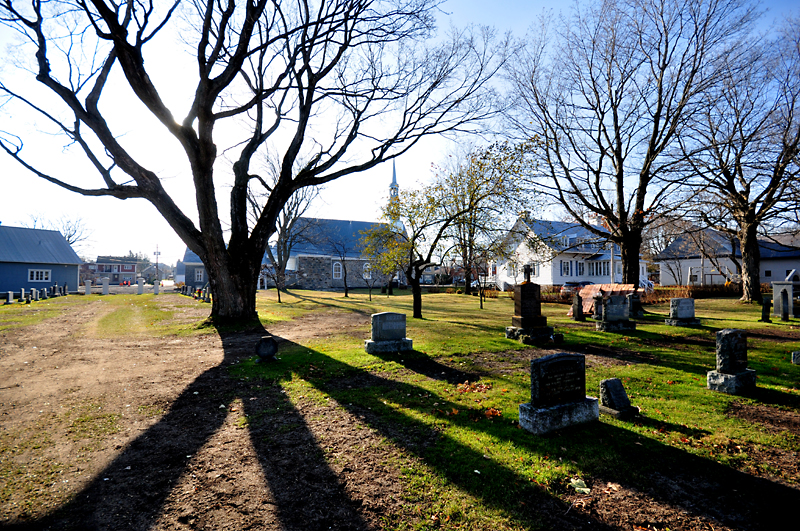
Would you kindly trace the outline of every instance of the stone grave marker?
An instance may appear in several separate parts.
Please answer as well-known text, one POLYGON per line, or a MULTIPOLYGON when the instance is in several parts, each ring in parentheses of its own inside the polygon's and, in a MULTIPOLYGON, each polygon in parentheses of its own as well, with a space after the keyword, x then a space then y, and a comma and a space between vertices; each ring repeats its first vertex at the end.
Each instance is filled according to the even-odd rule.
POLYGON ((14 292, 10 291, 8 291, 7 294, 7 299, 5 303, 3 304, 8 305, 15 303, 14 302, 14 292))
POLYGON ((670 298, 670 314, 669 319, 665 319, 665 324, 672 326, 692 326, 700 324, 700 320, 695 317, 695 301, 691 298, 670 298))
POLYGON ((23 288, 21 288, 19 299, 20 304, 21 303, 25 301, 25 289, 23 288))
POLYGON ((581 322, 585 321, 585 316, 583 312, 583 300, 580 294, 576 293, 573 298, 572 311, 572 319, 575 321, 581 322))
POLYGON ((26 295, 25 299, 25 303, 27 304, 31 304, 31 294, 29 291, 26 295))
POLYGON ((85 280, 84 284, 85 286, 85 290, 84 295, 90 295, 91 293, 92 281, 90 280, 85 280))
POLYGON ((68 288, 68 284, 65 283, 63 287, 62 295, 65 296, 69 295, 68 288))
POLYGON ((560 353, 546 356, 531 361, 531 402, 519 405, 519 421, 522 428, 534 434, 543 434, 577 424, 598 420, 599 414, 598 399, 585 396, 585 356, 576 354, 560 353))
POLYGON ((626 296, 628 304, 629 312, 629 317, 638 318, 644 318, 644 310, 641 302, 641 298, 638 293, 634 292, 629 294, 626 296))
POLYGON ((210 288, 206 288, 205 290, 203 302, 210 303, 211 301, 211 295, 210 288))
POLYGON ((796 365, 800 365, 800 351, 796 351, 792 352, 792 363, 796 365))
POLYGON ((365 340, 365 351, 371 354, 386 352, 397 352, 413 350, 413 341, 405 337, 406 335, 406 315, 401 313, 389 312, 372 314, 371 319, 371 340, 365 340))
POLYGON ((43 288, 42 293, 42 298, 44 299, 49 299, 48 288, 43 288))
POLYGON ((726 329, 717 332, 716 341, 716 370, 707 372, 707 389, 732 394, 738 394, 756 388, 756 371, 747 367, 747 340, 746 331, 737 329, 726 329))
POLYGON ((263 336, 256 345, 255 351, 258 358, 255 363, 264 362, 277 361, 276 355, 278 350, 277 341, 271 336, 263 336))
POLYGON ((515 314, 512 318, 512 326, 506 327, 505 338, 520 340, 526 344, 552 340, 554 328, 547 326, 547 318, 541 314, 541 289, 539 285, 530 281, 531 269, 530 265, 524 265, 525 281, 515 286, 514 291, 515 314))
POLYGON ((598 294, 593 297, 594 304, 593 302, 593 313, 592 318, 597 321, 601 320, 603 315, 603 301, 604 299, 602 294, 598 294))
POLYGON ((34 301, 39 301, 40 297, 40 294, 38 289, 33 289, 32 292, 34 301))
POLYGON ((623 384, 619 378, 601 380, 600 385, 600 400, 599 409, 601 413, 606 414, 618 419, 627 419, 639 414, 639 409, 631 405, 623 384))
POLYGON ((611 296, 603 300, 602 318, 596 322, 596 330, 608 332, 614 332, 635 330, 636 324, 629 320, 629 312, 628 301, 626 296, 611 296))
POLYGON ((793 313, 793 282, 785 281, 777 281, 772 282, 773 294, 773 316, 780 317, 783 321, 784 308, 786 308, 786 313, 790 318, 793 313))
POLYGON ((137 286, 138 284, 137 293, 138 295, 142 295, 144 291, 144 279, 140 277, 138 278, 137 279, 137 286))
POLYGON ((108 277, 104 277, 103 279, 102 277, 102 294, 104 295, 108 295, 109 293, 109 286, 110 280, 108 277))
POLYGON ((154 295, 158 295, 159 294, 160 282, 156 281, 155 281, 153 285, 153 289, 154 295))
POLYGON ((760 321, 762 322, 771 323, 770 314, 771 307, 772 303, 771 299, 767 297, 764 297, 762 303, 762 313, 760 321))

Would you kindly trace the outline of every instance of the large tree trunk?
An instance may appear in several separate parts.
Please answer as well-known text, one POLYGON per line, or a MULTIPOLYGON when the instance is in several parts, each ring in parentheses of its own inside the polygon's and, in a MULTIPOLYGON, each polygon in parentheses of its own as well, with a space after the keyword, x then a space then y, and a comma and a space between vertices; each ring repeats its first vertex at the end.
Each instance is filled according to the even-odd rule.
POLYGON ((758 246, 757 235, 758 223, 740 222, 740 227, 739 236, 741 248, 742 262, 742 273, 743 291, 741 301, 761 303, 762 301, 760 290, 760 250, 758 246))
POLYGON ((257 319, 256 303, 257 281, 260 264, 251 264, 249 260, 239 260, 231 259, 229 263, 211 260, 207 260, 205 264, 212 296, 212 307, 211 316, 215 321, 228 322, 237 322, 248 321, 257 319))
POLYGON ((621 244, 621 256, 623 271, 623 284, 633 284, 634 288, 638 288, 640 280, 640 272, 639 268, 640 264, 639 258, 642 242, 642 236, 641 231, 632 230, 625 234, 624 240, 621 244))

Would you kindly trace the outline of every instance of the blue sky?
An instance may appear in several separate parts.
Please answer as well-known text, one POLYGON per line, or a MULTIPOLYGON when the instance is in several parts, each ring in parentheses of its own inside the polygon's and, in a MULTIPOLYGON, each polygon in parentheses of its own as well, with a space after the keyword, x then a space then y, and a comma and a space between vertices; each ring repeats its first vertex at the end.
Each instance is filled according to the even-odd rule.
MULTIPOLYGON (((26 222, 30 213, 55 219, 64 215, 83 218, 93 231, 92 241, 78 251, 80 255, 93 259, 98 255, 126 254, 129 250, 151 255, 158 244, 162 262, 171 263, 182 257, 185 246, 150 204, 143 200, 120 201, 112 198, 85 198, 33 177, 6 156, 0 154, 0 223, 17 226, 26 222)), ((373 221, 379 217, 379 208, 387 198, 392 172, 391 164, 383 164, 375 169, 330 183, 312 213, 327 218, 373 221)), ((450 0, 442 5, 439 26, 475 24, 490 25, 501 31, 511 31, 518 36, 523 36, 528 27, 544 9, 552 9, 555 14, 571 7, 571 2, 504 0, 450 0)), ((441 163, 451 146, 448 142, 440 139, 429 139, 396 161, 398 180, 401 187, 411 187, 430 178, 432 163, 441 163)), ((178 184, 182 178, 180 171, 165 165, 163 172, 177 201, 192 216, 192 189, 178 184)), ((761 5, 769 11, 762 25, 765 30, 774 17, 793 10, 798 13, 798 0, 770 0, 761 5)), ((8 43, 8 30, 0 26, 0 46, 8 43)))

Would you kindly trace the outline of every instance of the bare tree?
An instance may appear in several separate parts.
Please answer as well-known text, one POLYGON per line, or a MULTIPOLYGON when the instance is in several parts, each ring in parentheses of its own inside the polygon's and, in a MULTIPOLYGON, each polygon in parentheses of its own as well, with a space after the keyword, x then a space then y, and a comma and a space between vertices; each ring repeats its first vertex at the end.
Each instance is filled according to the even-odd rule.
POLYGON ((93 231, 88 228, 82 218, 78 217, 62 216, 54 220, 48 219, 40 213, 29 214, 30 222, 24 225, 30 228, 38 228, 58 231, 63 235, 70 246, 79 247, 83 243, 89 241, 93 231))
MULTIPOLYGON (((264 251, 282 207, 296 191, 366 170, 405 152, 426 136, 459 131, 473 131, 478 123, 494 115, 495 103, 489 81, 507 58, 508 42, 498 42, 492 31, 480 29, 454 30, 428 49, 424 45, 433 34, 437 0, 320 0, 314 8, 302 0, 194 1, 187 4, 175 29, 179 1, 171 4, 149 1, 116 3, 106 0, 32 2, 25 7, 10 0, 0 0, 0 21, 22 36, 17 51, 31 62, 20 71, 30 73, 56 97, 31 100, 7 78, 0 81, 0 92, 55 126, 91 162, 103 184, 88 188, 36 166, 36 153, 28 153, 21 138, 8 131, 0 133, 0 145, 15 161, 45 180, 82 195, 148 199, 205 266, 213 296, 211 316, 215 319, 255 319, 256 284, 264 251), (177 142, 175 157, 184 160, 191 171, 198 224, 167 193, 158 174, 125 142, 128 123, 116 124, 101 109, 130 104, 105 98, 119 79, 127 86, 117 94, 132 94, 177 142), (159 92, 167 84, 193 81, 191 77, 159 80, 147 59, 166 51, 152 46, 159 33, 178 32, 190 48, 197 79, 188 113, 181 119, 167 105, 159 92), (281 152, 280 175, 272 184, 250 168, 254 155, 270 144, 281 152), (220 152, 234 159, 226 170, 231 181, 229 222, 223 223, 217 197, 219 174, 226 175, 220 152), (248 222, 248 192, 255 185, 269 192, 254 224, 248 222), (297 160, 309 161, 295 172, 297 160)), ((14 113, 12 121, 20 131, 29 113, 14 113)))
POLYGON ((673 193, 681 183, 669 178, 677 159, 672 156, 677 134, 687 119, 701 108, 711 86, 718 82, 724 66, 719 59, 734 52, 736 44, 748 30, 757 13, 746 0, 701 0, 690 2, 679 0, 609 0, 577 5, 570 19, 563 21, 556 36, 543 29, 510 73, 517 101, 512 121, 525 136, 539 135, 542 141, 540 187, 586 229, 621 246, 624 283, 639 284, 639 257, 645 227, 662 215, 668 215, 679 206, 673 193), (582 215, 587 210, 605 222, 611 234, 606 234, 582 215))
POLYGON ((689 155, 688 162, 691 173, 699 177, 700 184, 706 188, 712 200, 696 204, 697 211, 706 224, 738 241, 741 247, 742 300, 760 303, 760 263, 759 232, 768 224, 773 228, 783 220, 793 221, 800 206, 800 47, 800 19, 786 20, 778 39, 773 42, 759 40, 750 44, 749 54, 732 64, 729 73, 710 96, 707 108, 692 121, 682 138, 683 151, 689 155))
POLYGON ((272 278, 276 286, 278 303, 282 302, 280 292, 286 289, 286 270, 292 250, 296 245, 307 241, 315 225, 312 219, 302 217, 308 210, 312 201, 318 196, 318 188, 304 188, 295 192, 284 205, 276 220, 276 229, 274 235, 274 248, 268 245, 266 249, 266 253, 272 265, 265 270, 268 276, 272 278))

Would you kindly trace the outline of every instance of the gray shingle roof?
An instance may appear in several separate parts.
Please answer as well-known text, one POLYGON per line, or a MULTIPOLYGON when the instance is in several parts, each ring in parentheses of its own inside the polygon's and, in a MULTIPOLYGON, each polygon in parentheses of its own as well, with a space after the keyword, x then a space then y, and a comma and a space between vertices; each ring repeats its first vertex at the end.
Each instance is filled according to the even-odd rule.
POLYGON ((0 225, 0 262, 23 263, 80 265, 82 261, 59 232, 50 230, 34 229, 6 226, 0 225))

